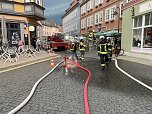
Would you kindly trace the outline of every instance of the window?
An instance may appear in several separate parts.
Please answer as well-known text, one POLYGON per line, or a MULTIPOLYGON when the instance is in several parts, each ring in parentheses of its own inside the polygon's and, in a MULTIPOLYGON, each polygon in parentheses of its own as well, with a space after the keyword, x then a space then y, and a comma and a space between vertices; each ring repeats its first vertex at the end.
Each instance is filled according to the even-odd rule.
POLYGON ((142 34, 141 36, 142 32, 142 28, 138 29, 134 29, 133 32, 133 42, 132 46, 135 47, 141 47, 141 38, 142 34))
POLYGON ((143 44, 143 48, 152 48, 152 27, 146 27, 148 28, 144 28, 144 35, 143 44))
POLYGON ((87 10, 89 11, 91 6, 90 5, 90 1, 88 1, 87 4, 87 10))
POLYGON ((90 9, 93 9, 94 7, 94 0, 90 0, 90 9))
POLYGON ((94 0, 91 0, 87 2, 87 11, 89 11, 94 8, 94 0))
POLYGON ((110 9, 106 9, 105 14, 106 12, 105 21, 109 21, 110 19, 110 9))
POLYGON ((105 21, 107 21, 115 19, 115 17, 114 13, 116 9, 116 5, 115 5, 111 7, 110 7, 105 10, 105 21))
POLYGON ((152 13, 148 14, 146 14, 145 17, 145 26, 152 25, 152 13))
POLYGON ((103 13, 101 12, 97 13, 95 15, 95 24, 98 24, 102 22, 102 17, 103 13))
POLYGON ((110 18, 111 20, 115 18, 114 12, 115 12, 116 7, 112 7, 111 10, 111 17, 110 18))
POLYGON ((103 0, 95 0, 95 6, 97 6, 101 4, 102 2, 103 4, 103 0))
POLYGON ((86 28, 86 19, 84 19, 83 26, 84 24, 84 28, 86 28))
POLYGON ((141 27, 142 25, 142 16, 137 16, 139 17, 135 17, 134 20, 134 27, 141 27))
POLYGON ((86 4, 84 4, 81 8, 81 14, 86 13, 86 4))
POLYGON ((87 27, 91 26, 90 25, 90 20, 91 22, 90 17, 88 17, 87 20, 87 27))
POLYGON ((87 19, 87 27, 93 26, 93 14, 91 17, 90 15, 87 19))
POLYGON ((98 24, 98 19, 99 21, 98 15, 97 13, 95 16, 95 24, 98 24))
POLYGON ((89 26, 93 26, 93 15, 89 18, 91 18, 91 25, 89 26))

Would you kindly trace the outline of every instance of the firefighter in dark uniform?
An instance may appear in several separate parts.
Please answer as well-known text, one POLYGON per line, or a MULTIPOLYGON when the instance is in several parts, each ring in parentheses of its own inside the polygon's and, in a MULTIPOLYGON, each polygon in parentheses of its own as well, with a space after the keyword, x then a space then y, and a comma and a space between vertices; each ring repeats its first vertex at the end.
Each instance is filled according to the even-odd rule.
POLYGON ((76 53, 77 49, 77 43, 75 39, 74 38, 74 42, 73 40, 71 46, 70 50, 72 53, 72 57, 73 61, 75 56, 76 60, 78 60, 77 51, 76 53))
POLYGON ((108 58, 110 62, 112 58, 112 47, 111 40, 112 39, 108 38, 108 43, 107 41, 108 49, 108 58))
POLYGON ((82 38, 80 41, 79 48, 81 55, 80 56, 80 60, 84 61, 85 48, 87 46, 84 44, 84 40, 82 38))
POLYGON ((89 48, 91 51, 93 44, 93 37, 94 35, 92 30, 91 32, 89 32, 88 36, 89 48))
POLYGON ((108 46, 104 37, 105 36, 100 36, 100 40, 101 40, 98 46, 98 55, 100 56, 101 66, 102 70, 104 70, 106 65, 108 65, 108 46))
POLYGON ((92 41, 93 39, 93 32, 90 32, 88 37, 89 41, 92 41))

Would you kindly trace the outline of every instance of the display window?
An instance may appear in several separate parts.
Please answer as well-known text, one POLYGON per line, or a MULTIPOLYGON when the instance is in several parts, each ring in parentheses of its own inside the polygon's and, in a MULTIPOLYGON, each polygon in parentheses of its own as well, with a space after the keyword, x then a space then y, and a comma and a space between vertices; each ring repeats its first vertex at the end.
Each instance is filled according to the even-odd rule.
POLYGON ((143 44, 143 48, 152 48, 152 27, 147 27, 149 28, 144 28, 144 35, 143 44))
POLYGON ((145 51, 146 53, 146 49, 148 53, 149 51, 152 52, 152 13, 149 13, 147 14, 135 17, 133 21, 133 33, 132 46, 132 50, 135 51, 145 51))
POLYGON ((142 33, 142 29, 141 28, 139 29, 134 29, 133 32, 133 44, 132 42, 133 45, 131 46, 135 47, 139 47, 140 49, 141 45, 141 39, 142 33))

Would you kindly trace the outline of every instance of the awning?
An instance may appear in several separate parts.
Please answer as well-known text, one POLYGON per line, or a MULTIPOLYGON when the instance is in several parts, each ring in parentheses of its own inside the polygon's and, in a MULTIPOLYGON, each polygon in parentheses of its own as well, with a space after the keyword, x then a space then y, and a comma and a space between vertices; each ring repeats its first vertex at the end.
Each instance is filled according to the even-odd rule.
POLYGON ((105 32, 101 31, 103 32, 99 32, 93 34, 96 36, 105 36, 106 35, 105 32))
POLYGON ((114 31, 108 31, 105 33, 107 37, 120 36, 121 36, 121 32, 119 32, 119 34, 117 30, 112 30, 114 31))

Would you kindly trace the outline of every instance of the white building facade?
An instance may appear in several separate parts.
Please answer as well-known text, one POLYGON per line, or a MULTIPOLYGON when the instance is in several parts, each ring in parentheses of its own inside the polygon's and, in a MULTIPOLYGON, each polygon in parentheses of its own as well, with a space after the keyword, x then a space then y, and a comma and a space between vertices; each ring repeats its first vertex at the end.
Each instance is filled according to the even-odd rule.
POLYGON ((80 6, 78 1, 76 0, 75 0, 69 5, 71 5, 66 12, 62 17, 62 23, 63 29, 63 33, 67 35, 76 36, 76 35, 80 36, 80 6))

